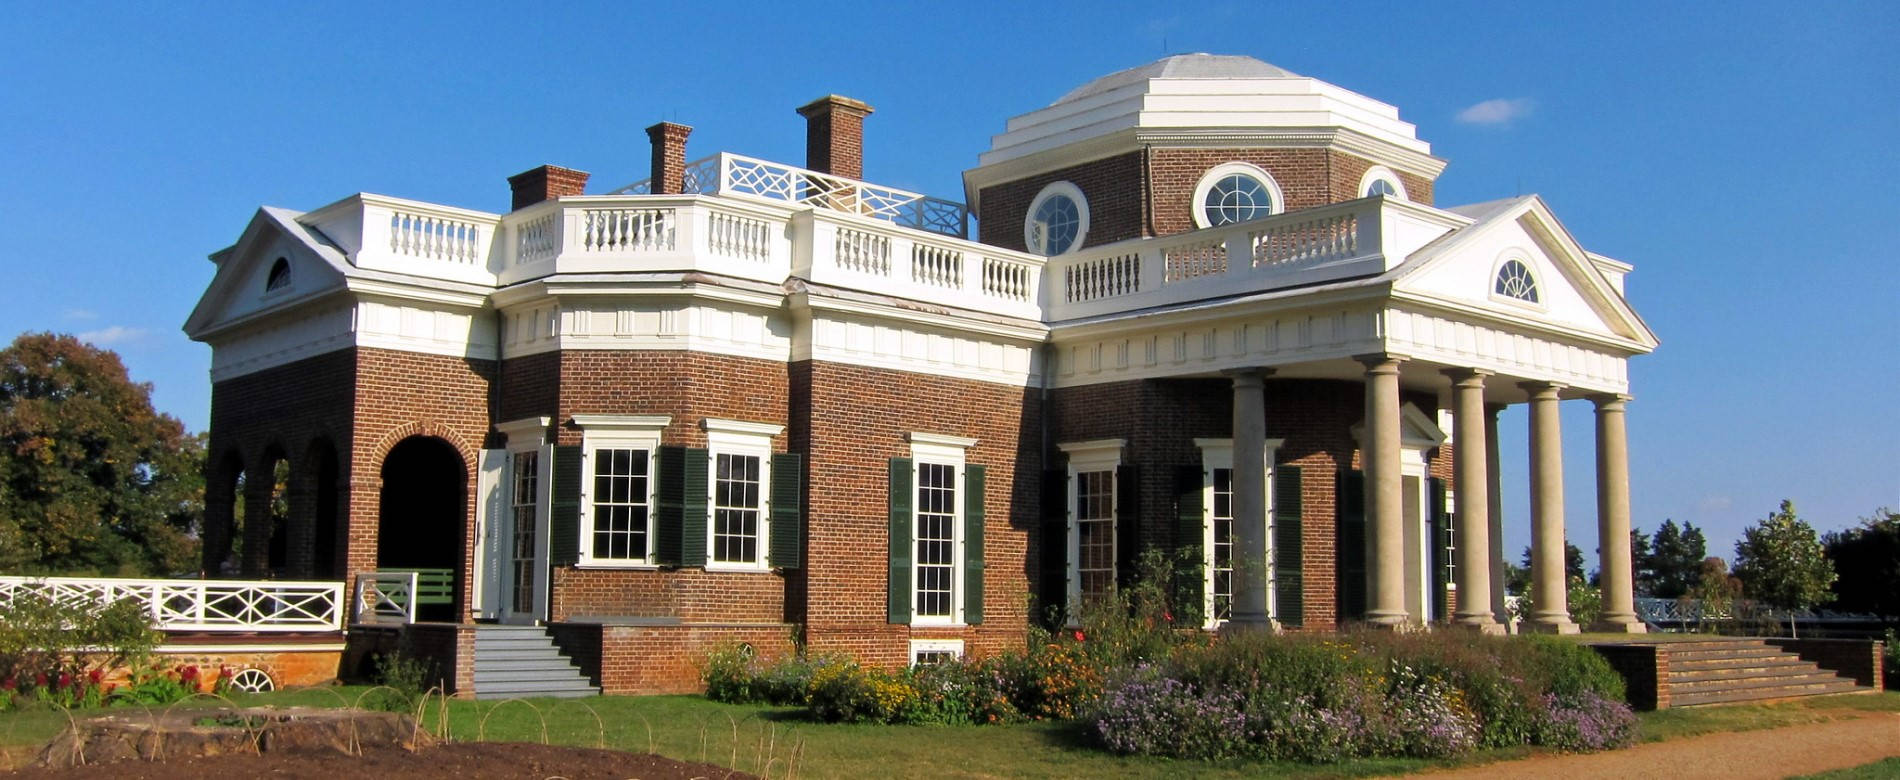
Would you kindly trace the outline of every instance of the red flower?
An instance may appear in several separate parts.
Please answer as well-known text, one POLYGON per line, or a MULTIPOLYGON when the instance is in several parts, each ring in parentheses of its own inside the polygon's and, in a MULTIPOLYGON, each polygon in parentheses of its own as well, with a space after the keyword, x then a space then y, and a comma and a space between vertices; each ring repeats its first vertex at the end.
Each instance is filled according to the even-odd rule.
POLYGON ((1171 612, 1164 612, 1164 618, 1167 622, 1171 623, 1175 620, 1171 612))
POLYGON ((73 678, 71 674, 63 671, 59 676, 57 682, 57 688, 63 689, 71 686, 73 682, 73 678))
POLYGON ((178 669, 179 678, 181 682, 187 682, 196 679, 199 673, 197 666, 193 665, 188 665, 178 669))
POLYGON ((35 687, 45 687, 47 682, 47 677, 44 672, 35 674, 35 687))
POLYGON ((1083 631, 1078 629, 1073 632, 1074 640, 1080 642, 1085 640, 1085 635, 1083 631))
POLYGON ((0 682, 0 688, 9 691, 13 691, 17 689, 18 683, 16 679, 10 677, 0 682))
POLYGON ((103 669, 99 668, 95 668, 88 673, 88 678, 93 684, 97 684, 101 682, 103 678, 103 669))

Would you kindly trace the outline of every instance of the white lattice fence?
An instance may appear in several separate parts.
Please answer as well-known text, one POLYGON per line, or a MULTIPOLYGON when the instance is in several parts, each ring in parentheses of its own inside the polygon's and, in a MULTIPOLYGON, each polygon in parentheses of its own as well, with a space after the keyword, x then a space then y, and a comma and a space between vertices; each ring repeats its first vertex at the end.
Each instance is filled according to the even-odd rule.
POLYGON ((294 582, 202 580, 151 580, 108 578, 57 578, 0 577, 0 603, 7 603, 24 594, 35 594, 60 604, 100 607, 131 598, 144 606, 155 628, 166 630, 220 632, 276 632, 341 630, 343 586, 341 582, 294 582))

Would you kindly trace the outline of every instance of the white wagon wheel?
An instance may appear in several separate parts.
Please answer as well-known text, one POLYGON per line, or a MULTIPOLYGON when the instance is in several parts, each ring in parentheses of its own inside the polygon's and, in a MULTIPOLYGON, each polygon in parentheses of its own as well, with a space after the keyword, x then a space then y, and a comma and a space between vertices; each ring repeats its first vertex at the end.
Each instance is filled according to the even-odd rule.
POLYGON ((246 668, 235 673, 231 679, 231 687, 237 690, 249 692, 266 692, 274 690, 274 683, 268 673, 261 669, 255 668, 246 668))

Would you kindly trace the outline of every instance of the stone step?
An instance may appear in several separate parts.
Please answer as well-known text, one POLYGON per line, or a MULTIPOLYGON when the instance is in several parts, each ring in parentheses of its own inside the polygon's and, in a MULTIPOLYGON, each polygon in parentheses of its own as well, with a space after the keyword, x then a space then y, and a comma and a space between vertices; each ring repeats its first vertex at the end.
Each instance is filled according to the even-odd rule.
POLYGON ((474 698, 480 700, 487 700, 525 698, 582 698, 598 696, 599 691, 591 687, 548 690, 529 690, 523 691, 505 690, 486 690, 478 691, 474 698))
POLYGON ((565 656, 561 655, 557 648, 549 646, 537 648, 477 648, 476 657, 477 663, 487 660, 534 660, 538 659, 555 660, 564 663, 568 662, 565 656))
POLYGON ((1753 646, 1683 650, 1670 649, 1668 656, 1672 666, 1679 663, 1689 663, 1736 658, 1759 658, 1786 655, 1784 651, 1764 645, 1753 646))
POLYGON ((535 682, 567 682, 587 685, 586 681, 577 670, 570 666, 559 668, 514 669, 494 670, 479 668, 474 672, 474 680, 478 691, 492 683, 535 682))
POLYGON ((1818 671, 1773 675, 1727 677, 1682 682, 1670 681, 1671 695, 1726 690, 1742 690, 1773 686, 1832 682, 1842 680, 1837 674, 1818 671))
POLYGON ((1675 695, 1671 695, 1671 706, 1678 707, 1761 701, 1819 695, 1867 692, 1871 690, 1857 686, 1851 681, 1838 678, 1832 682, 1754 688, 1738 690, 1725 690, 1675 695))
POLYGON ((539 640, 523 639, 505 639, 483 640, 478 638, 474 648, 479 652, 485 650, 518 650, 555 649, 556 647, 550 640, 543 638, 539 640))
POLYGON ((1722 659, 1718 661, 1699 662, 1693 665, 1681 665, 1671 664, 1667 679, 1700 678, 1715 674, 1735 672, 1768 672, 1792 668, 1813 669, 1815 664, 1790 656, 1776 657, 1748 657, 1735 659, 1722 659))
POLYGON ((476 698, 524 697, 529 696, 553 696, 565 694, 586 695, 598 695, 598 690, 582 680, 528 680, 524 681, 499 681, 476 686, 476 698))

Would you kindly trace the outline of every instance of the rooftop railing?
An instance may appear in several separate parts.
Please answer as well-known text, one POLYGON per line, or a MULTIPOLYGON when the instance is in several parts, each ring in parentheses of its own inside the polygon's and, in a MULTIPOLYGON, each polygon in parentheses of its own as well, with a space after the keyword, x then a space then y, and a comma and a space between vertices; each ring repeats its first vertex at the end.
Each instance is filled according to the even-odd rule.
MULTIPOLYGON (((791 203, 811 205, 842 212, 867 216, 902 226, 960 238, 968 237, 968 209, 964 204, 764 160, 727 153, 722 153, 686 164, 681 194, 710 194, 737 195, 791 203)), ((651 195, 651 178, 613 191, 609 195, 651 195)))

